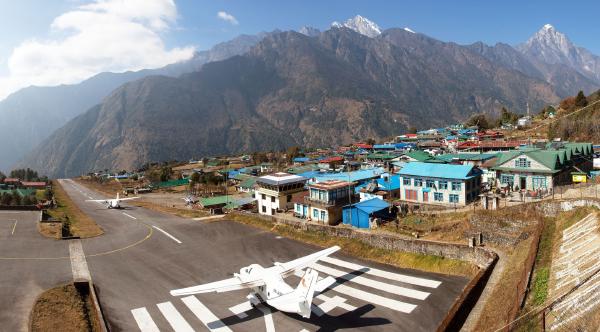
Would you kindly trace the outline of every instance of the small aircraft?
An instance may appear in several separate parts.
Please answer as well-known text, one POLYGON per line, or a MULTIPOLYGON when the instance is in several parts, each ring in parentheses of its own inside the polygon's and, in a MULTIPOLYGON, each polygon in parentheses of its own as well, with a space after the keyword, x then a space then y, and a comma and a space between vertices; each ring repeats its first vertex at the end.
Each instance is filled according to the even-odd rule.
POLYGON ((196 197, 192 195, 188 195, 188 196, 182 198, 186 203, 186 205, 193 205, 199 202, 199 199, 196 197))
POLYGON ((134 197, 120 198, 118 191, 115 199, 94 200, 87 200, 85 201, 92 202, 98 202, 106 204, 108 209, 117 209, 121 208, 120 203, 120 202, 129 200, 133 200, 138 198, 140 197, 134 197))
POLYGON ((303 318, 309 318, 311 314, 311 307, 313 296, 325 290, 335 283, 335 279, 330 276, 318 281, 318 272, 308 267, 312 264, 325 257, 330 255, 339 250, 340 246, 334 246, 315 253, 284 263, 275 262, 273 267, 264 268, 258 264, 254 264, 241 268, 239 273, 235 273, 233 278, 171 291, 171 296, 180 296, 213 292, 224 292, 243 289, 252 289, 247 298, 253 307, 261 303, 265 303, 276 309, 284 312, 300 314, 303 318), (293 288, 284 281, 285 278, 305 268, 307 268, 297 287, 293 288))

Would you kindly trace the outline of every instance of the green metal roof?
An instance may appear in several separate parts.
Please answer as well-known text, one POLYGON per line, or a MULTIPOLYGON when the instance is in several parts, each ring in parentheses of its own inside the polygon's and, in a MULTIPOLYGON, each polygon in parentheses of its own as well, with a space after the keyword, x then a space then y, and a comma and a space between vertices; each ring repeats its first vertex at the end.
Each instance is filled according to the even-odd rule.
POLYGON ((252 188, 255 184, 257 180, 257 177, 250 177, 239 184, 239 187, 244 188, 252 188))
MULTIPOLYGON (((496 165, 501 165, 514 158, 520 155, 525 155, 538 162, 551 170, 551 173, 555 173, 565 166, 564 165, 571 161, 575 154, 590 155, 593 151, 592 143, 566 143, 561 147, 555 150, 551 145, 547 145, 545 149, 527 147, 520 150, 511 151, 499 153, 496 165)), ((512 170, 521 169, 514 167, 498 167, 493 168, 497 170, 512 170)), ((528 169, 525 170, 529 172, 541 172, 528 169)))
POLYGON ((416 160, 419 161, 424 161, 434 159, 429 153, 423 151, 417 150, 416 151, 412 151, 405 154, 406 156, 416 160))
POLYGON ((472 153, 458 153, 454 154, 445 154, 436 156, 435 158, 444 161, 449 162, 455 159, 470 161, 483 161, 491 159, 497 156, 497 154, 496 153, 490 154, 484 154, 486 153, 481 154, 477 153, 478 154, 472 153))
POLYGON ((368 154, 367 157, 369 159, 375 159, 390 160, 398 157, 397 156, 385 153, 371 153, 373 154, 368 154))

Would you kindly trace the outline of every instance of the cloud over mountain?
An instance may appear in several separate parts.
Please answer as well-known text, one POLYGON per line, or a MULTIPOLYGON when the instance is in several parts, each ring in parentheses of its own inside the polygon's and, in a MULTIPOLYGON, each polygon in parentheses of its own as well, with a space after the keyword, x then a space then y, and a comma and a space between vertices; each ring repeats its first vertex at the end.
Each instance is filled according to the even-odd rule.
POLYGON ((167 31, 175 24, 177 17, 177 9, 173 0, 96 0, 91 3, 79 6, 55 18, 50 27, 49 38, 26 40, 15 48, 7 61, 8 75, 0 77, 0 99, 21 88, 32 85, 52 86, 79 82, 98 73, 106 71, 119 72, 161 67, 167 64, 187 59, 193 55, 194 48, 190 46, 181 48, 167 49, 160 34, 167 31))

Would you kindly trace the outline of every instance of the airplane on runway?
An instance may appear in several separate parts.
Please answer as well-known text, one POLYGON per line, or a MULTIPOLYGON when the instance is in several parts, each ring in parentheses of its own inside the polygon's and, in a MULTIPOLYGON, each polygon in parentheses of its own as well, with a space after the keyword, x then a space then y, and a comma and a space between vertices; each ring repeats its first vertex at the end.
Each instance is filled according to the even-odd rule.
POLYGON ((199 199, 196 197, 192 195, 188 195, 188 196, 181 198, 186 201, 186 205, 193 205, 199 202, 199 199))
POLYGON ((138 199, 140 197, 136 197, 120 198, 118 191, 115 199, 94 200, 87 200, 85 201, 92 202, 100 202, 106 204, 108 209, 118 209, 121 207, 120 204, 123 201, 138 199))
POLYGON ((330 276, 318 281, 318 272, 308 267, 319 260, 339 250, 340 246, 334 246, 315 253, 284 263, 275 262, 273 267, 264 268, 258 264, 254 264, 241 268, 239 273, 235 273, 233 278, 171 291, 171 296, 180 296, 203 293, 216 292, 224 292, 243 289, 251 289, 251 293, 247 297, 251 305, 255 306, 261 303, 265 303, 283 312, 296 313, 305 318, 309 318, 311 314, 311 307, 313 296, 323 291, 335 283, 335 279, 330 276), (284 281, 285 278, 304 268, 307 268, 297 287, 293 288, 284 281))

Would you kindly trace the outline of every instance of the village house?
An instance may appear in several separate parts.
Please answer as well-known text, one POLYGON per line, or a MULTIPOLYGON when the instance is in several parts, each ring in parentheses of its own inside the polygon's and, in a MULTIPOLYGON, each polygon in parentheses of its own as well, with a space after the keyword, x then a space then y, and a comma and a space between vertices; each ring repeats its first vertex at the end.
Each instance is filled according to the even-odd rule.
POLYGON ((297 192, 303 191, 307 178, 301 176, 280 172, 270 175, 262 176, 257 179, 256 184, 255 197, 257 201, 258 211, 259 214, 268 215, 274 215, 280 211, 284 211, 293 208, 292 195, 297 192))
POLYGON ((407 163, 398 173, 400 177, 401 193, 401 199, 408 202, 459 206, 463 206, 477 199, 480 192, 481 178, 481 171, 477 168, 471 165, 446 164, 417 162, 407 163))
POLYGON ((299 196, 293 198, 294 204, 294 212, 295 216, 312 220, 320 223, 332 225, 339 224, 342 220, 342 207, 355 201, 354 194, 354 183, 345 181, 333 180, 309 184, 307 194, 296 194, 299 196))
POLYGON ((361 201, 368 200, 374 198, 378 198, 384 200, 392 199, 396 199, 400 198, 400 177, 397 175, 392 175, 384 174, 380 178, 372 180, 372 181, 362 186, 358 191, 359 196, 361 201))
POLYGON ((583 172, 587 174, 593 167, 592 161, 593 149, 590 143, 555 143, 550 144, 544 148, 529 147, 516 151, 501 153, 493 169, 496 171, 497 185, 502 188, 507 188, 511 190, 527 190, 531 191, 542 190, 548 190, 558 185, 571 184, 571 172, 583 172))

